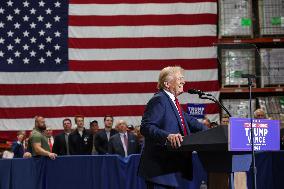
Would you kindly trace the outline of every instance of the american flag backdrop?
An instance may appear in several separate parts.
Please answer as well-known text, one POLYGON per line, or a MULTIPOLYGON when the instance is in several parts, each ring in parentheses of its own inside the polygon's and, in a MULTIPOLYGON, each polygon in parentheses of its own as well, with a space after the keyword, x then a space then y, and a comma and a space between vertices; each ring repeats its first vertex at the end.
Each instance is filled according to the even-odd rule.
MULTIPOLYGON (((213 93, 217 97, 219 96, 218 73, 216 55, 216 49, 213 45, 217 38, 216 30, 217 16, 217 0, 69 0, 3 0, 0 4, 0 127, 2 138, 7 131, 30 130, 34 127, 34 115, 41 115, 46 117, 46 123, 54 129, 62 129, 62 119, 66 117, 72 118, 76 115, 84 115, 86 119, 86 126, 91 119, 97 119, 101 128, 103 124, 103 115, 112 114, 116 119, 124 119, 130 124, 140 124, 145 105, 155 92, 159 72, 163 67, 171 65, 180 65, 185 69, 186 89, 195 88, 213 93)), ((182 104, 191 103, 207 103, 206 112, 211 120, 218 120, 219 110, 217 105, 205 100, 201 100, 195 95, 184 94, 179 97, 182 104)))

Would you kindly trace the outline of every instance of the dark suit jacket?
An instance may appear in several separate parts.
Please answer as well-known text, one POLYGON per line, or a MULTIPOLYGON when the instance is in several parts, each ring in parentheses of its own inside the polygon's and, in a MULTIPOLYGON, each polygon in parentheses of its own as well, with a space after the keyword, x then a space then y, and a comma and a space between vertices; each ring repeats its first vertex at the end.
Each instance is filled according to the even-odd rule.
POLYGON ((23 158, 24 150, 24 148, 22 144, 18 144, 18 142, 16 141, 12 143, 12 151, 14 154, 14 158, 23 158))
POLYGON ((69 145, 69 149, 70 155, 91 155, 93 144, 93 136, 90 132, 85 129, 84 128, 82 138, 80 135, 77 129, 76 129, 69 135, 68 139, 69 145))
MULTIPOLYGON (((108 153, 111 154, 117 154, 124 157, 125 155, 125 154, 122 142, 120 137, 120 133, 116 133, 118 134, 113 135, 110 139, 108 147, 108 153)), ((134 134, 129 132, 128 134, 127 132, 128 141, 128 145, 127 154, 129 155, 134 154, 138 154, 140 153, 138 140, 134 134)))
MULTIPOLYGON (((107 135, 105 129, 102 129, 104 130, 100 130, 97 134, 96 132, 95 138, 95 142, 94 140, 96 151, 97 149, 98 154, 107 154, 108 152, 108 146, 109 140, 108 142, 107 135)), ((113 129, 111 129, 110 133, 110 137, 118 133, 117 132, 117 131, 113 129)))
POLYGON ((53 149, 52 147, 52 152, 56 153, 58 155, 67 155, 67 151, 65 137, 65 133, 63 133, 65 132, 61 133, 55 136, 54 140, 53 149))
MULTIPOLYGON (((181 126, 181 120, 175 105, 167 94, 162 90, 157 93, 151 98, 146 107, 141 124, 141 134, 145 136, 145 144, 142 153, 138 173, 147 180, 155 183, 173 186, 177 187, 177 181, 174 173, 180 172, 185 178, 190 179, 192 178, 192 170, 191 153, 176 152, 168 151, 165 144, 169 134, 182 133, 181 126)), ((208 128, 200 123, 194 118, 189 116, 187 113, 183 112, 188 135, 192 131, 198 131, 205 130, 208 128)))

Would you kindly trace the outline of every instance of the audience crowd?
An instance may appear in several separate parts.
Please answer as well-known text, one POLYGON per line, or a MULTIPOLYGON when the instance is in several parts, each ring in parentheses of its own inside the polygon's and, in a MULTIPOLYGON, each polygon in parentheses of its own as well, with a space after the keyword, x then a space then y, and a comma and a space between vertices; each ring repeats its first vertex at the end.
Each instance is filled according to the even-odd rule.
POLYGON ((71 119, 65 118, 62 122, 63 132, 53 136, 53 131, 51 127, 46 127, 45 118, 41 116, 36 116, 34 127, 30 134, 28 136, 25 131, 21 131, 17 132, 17 140, 12 145, 11 150, 5 151, 3 158, 23 158, 46 156, 54 160, 57 156, 70 155, 96 155, 115 154, 126 157, 132 154, 139 154, 143 145, 143 137, 140 132, 140 126, 128 125, 125 120, 118 120, 113 129, 114 121, 113 116, 107 114, 104 118, 104 128, 99 130, 99 124, 97 120, 90 121, 88 129, 86 126, 84 116, 79 115, 74 117, 75 128, 73 128, 71 119))
MULTIPOLYGON (((35 121, 34 128, 28 136, 25 131, 17 131, 17 140, 12 143, 11 150, 6 151, 2 154, 3 158, 23 158, 46 156, 54 160, 57 156, 70 155, 96 155, 115 154, 126 157, 132 154, 139 154, 143 148, 144 138, 140 132, 140 126, 128 125, 125 120, 117 120, 114 126, 114 117, 110 115, 106 115, 104 118, 104 128, 99 130, 99 124, 97 120, 94 120, 89 123, 89 128, 86 127, 85 123, 84 116, 79 115, 74 117, 75 128, 73 128, 71 119, 65 118, 62 122, 63 132, 53 136, 53 131, 51 127, 46 127, 45 118, 41 116, 36 116, 35 121)), ((254 111, 254 118, 259 119, 265 119, 266 117, 265 113, 261 108, 254 111)), ((201 122, 209 128, 213 128, 219 125, 215 122, 211 122, 209 118, 205 117, 201 122)), ((227 126, 229 125, 229 117, 227 114, 223 114, 219 124, 227 126)), ((281 149, 283 149, 284 143, 284 136, 281 139, 281 149)))

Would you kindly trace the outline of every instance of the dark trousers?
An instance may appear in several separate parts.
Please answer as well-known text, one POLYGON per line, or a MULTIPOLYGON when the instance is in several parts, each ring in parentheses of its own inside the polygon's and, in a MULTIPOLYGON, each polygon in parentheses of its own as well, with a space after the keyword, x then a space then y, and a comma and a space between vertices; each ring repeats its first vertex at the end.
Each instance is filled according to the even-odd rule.
POLYGON ((146 181, 146 183, 147 189, 177 189, 175 187, 163 185, 157 184, 152 182, 146 181))

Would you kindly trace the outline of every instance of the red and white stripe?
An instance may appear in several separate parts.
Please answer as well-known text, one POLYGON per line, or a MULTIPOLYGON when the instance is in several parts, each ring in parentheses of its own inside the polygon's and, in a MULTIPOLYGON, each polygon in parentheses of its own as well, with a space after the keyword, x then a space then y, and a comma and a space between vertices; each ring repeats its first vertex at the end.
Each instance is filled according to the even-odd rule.
MULTIPOLYGON (((86 126, 91 119, 97 119, 103 128, 103 115, 112 114, 116 120, 123 119, 130 124, 139 125, 147 102, 156 91, 156 87, 159 71, 166 66, 181 65, 185 70, 186 90, 190 88, 197 88, 213 94, 219 98, 218 69, 216 57, 216 49, 213 45, 217 39, 216 29, 217 17, 217 5, 216 0, 120 0, 70 0, 69 13, 69 71, 62 72, 0 73, 0 131, 32 130, 35 115, 43 115, 46 119, 46 123, 54 129, 62 129, 62 119, 66 117, 73 117, 78 114, 86 116, 86 126)), ((208 108, 206 113, 210 119, 217 120, 219 113, 218 106, 208 101, 198 99, 196 95, 182 94, 179 99, 181 104, 192 103, 206 103, 208 108)))

